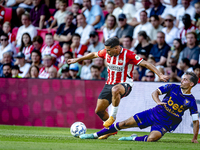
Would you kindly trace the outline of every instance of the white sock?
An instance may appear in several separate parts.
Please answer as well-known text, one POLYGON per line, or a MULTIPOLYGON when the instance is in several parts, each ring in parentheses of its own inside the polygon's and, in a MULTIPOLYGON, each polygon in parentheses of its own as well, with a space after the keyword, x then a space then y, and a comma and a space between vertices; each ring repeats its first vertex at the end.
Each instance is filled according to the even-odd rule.
POLYGON ((97 133, 95 133, 93 134, 94 138, 98 138, 98 137, 97 133))
POLYGON ((111 116, 115 119, 116 119, 116 115, 118 110, 118 106, 116 107, 115 108, 112 104, 111 106, 111 116))

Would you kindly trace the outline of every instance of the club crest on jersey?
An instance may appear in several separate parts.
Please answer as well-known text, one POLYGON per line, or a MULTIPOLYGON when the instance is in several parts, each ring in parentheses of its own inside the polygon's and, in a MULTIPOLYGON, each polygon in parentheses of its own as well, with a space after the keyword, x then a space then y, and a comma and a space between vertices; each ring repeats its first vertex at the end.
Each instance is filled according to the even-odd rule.
POLYGON ((135 57, 136 60, 139 60, 140 58, 137 54, 135 57))
POLYGON ((184 106, 186 106, 190 104, 190 101, 187 99, 185 99, 184 104, 184 106))
POLYGON ((123 60, 121 59, 117 62, 122 63, 123 63, 123 60))

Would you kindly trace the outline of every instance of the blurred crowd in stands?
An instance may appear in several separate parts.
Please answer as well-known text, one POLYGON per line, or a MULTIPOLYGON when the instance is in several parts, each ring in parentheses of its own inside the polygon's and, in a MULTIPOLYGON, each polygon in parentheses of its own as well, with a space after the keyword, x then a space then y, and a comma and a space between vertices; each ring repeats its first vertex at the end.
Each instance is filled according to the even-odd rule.
MULTIPOLYGON (((73 0, 0 0, 0 77, 9 78, 38 78, 49 79, 58 78, 64 79, 107 80, 107 64, 103 59, 99 58, 92 60, 86 60, 79 63, 68 65, 67 60, 71 58, 77 58, 92 52, 97 52, 104 48, 104 42, 111 37, 117 37, 122 47, 133 51, 145 60, 153 64, 164 74, 170 76, 170 82, 180 82, 183 74, 187 71, 193 71, 200 79, 200 0, 73 0)), ((153 72, 142 67, 135 66, 133 77, 133 81, 159 81, 159 79, 153 72)))

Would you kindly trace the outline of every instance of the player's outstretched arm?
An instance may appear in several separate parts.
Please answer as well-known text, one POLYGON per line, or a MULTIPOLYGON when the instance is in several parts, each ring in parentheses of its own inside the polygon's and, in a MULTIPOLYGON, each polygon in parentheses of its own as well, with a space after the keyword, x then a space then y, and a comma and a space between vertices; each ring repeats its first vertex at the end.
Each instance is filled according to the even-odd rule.
POLYGON ((68 61, 68 64, 72 64, 77 62, 89 59, 97 58, 98 57, 97 52, 94 52, 90 53, 79 58, 68 59, 67 63, 68 61))
POLYGON ((195 120, 194 122, 193 120, 193 131, 194 135, 192 141, 192 143, 198 143, 197 139, 199 130, 199 120, 195 120))
POLYGON ((165 105, 166 103, 161 101, 159 98, 159 94, 160 96, 161 94, 158 89, 156 90, 152 93, 152 97, 155 102, 159 105, 165 105))
POLYGON ((157 70, 155 66, 148 62, 144 60, 138 65, 140 65, 147 68, 148 69, 152 71, 158 75, 158 76, 161 80, 162 81, 167 82, 169 79, 169 77, 165 75, 163 75, 158 69, 157 70))

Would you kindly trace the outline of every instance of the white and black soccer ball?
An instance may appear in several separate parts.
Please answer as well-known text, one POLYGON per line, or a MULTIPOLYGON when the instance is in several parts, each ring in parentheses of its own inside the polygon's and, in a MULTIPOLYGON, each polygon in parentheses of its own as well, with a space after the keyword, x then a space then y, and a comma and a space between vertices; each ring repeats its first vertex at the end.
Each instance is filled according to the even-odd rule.
POLYGON ((80 122, 76 122, 72 124, 70 130, 71 134, 75 137, 79 137, 81 134, 85 134, 87 129, 84 123, 80 122))

